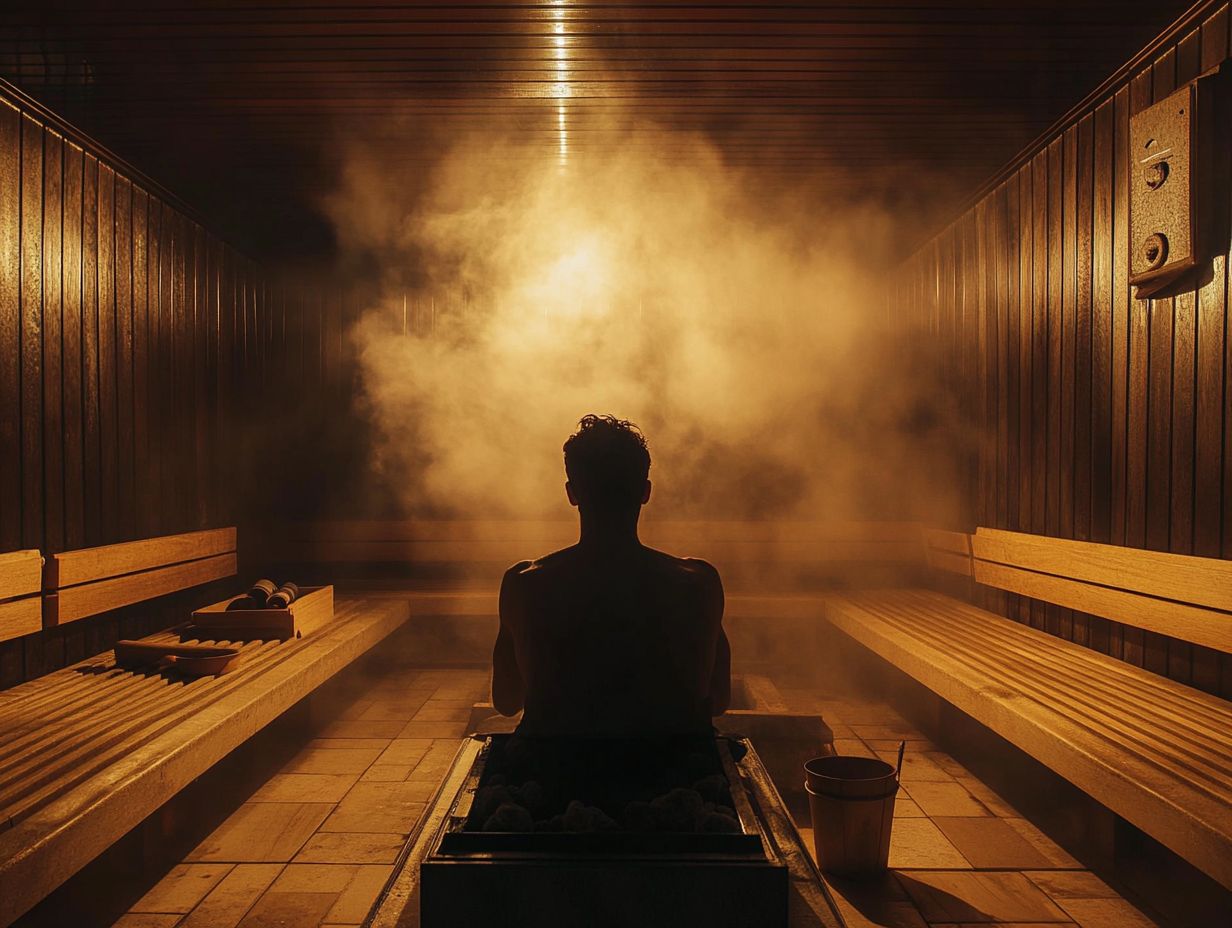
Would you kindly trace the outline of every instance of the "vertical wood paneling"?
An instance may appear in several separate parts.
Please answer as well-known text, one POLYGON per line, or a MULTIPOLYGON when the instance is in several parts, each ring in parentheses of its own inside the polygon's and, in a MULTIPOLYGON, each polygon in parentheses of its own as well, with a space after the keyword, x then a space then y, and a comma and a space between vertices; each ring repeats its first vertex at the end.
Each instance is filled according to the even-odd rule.
POLYGON ((98 257, 98 188, 99 166, 97 158, 86 153, 83 168, 83 205, 82 238, 83 259, 82 284, 83 404, 83 501, 85 546, 95 546, 103 542, 101 497, 102 493, 100 376, 99 372, 98 257))
POLYGON ((149 331, 148 308, 149 290, 148 197, 145 191, 135 187, 133 191, 131 220, 132 228, 132 370, 133 452, 134 510, 131 520, 134 532, 141 535, 151 535, 149 514, 156 504, 156 497, 151 496, 148 480, 149 466, 149 435, 151 424, 149 414, 149 331))
MULTIPOLYGON (((17 109, 0 100, 0 351, 6 359, 20 358, 21 311, 20 306, 21 252, 20 210, 21 194, 21 116, 17 109)), ((0 548, 10 551, 21 546, 21 519, 20 368, 16 363, 0 364, 0 548)))
MULTIPOLYGON (((24 112, 20 104, 0 97, 0 358, 0 518, 0 551, 29 546, 52 552, 233 522, 238 508, 235 481, 222 478, 220 446, 237 447, 237 428, 261 402, 260 389, 272 383, 273 289, 226 245, 94 151, 92 142, 64 127, 44 125, 51 117, 24 112), (256 371, 222 355, 224 331, 239 318, 246 324, 244 361, 262 366, 256 371), (224 279, 224 267, 245 267, 243 294, 224 279), (236 298, 247 302, 237 315, 236 298)), ((131 611, 0 643, 0 689, 109 647, 122 632, 143 634, 153 628, 131 611)))
POLYGON ((21 376, 21 432, 22 546, 36 547, 41 543, 43 527, 42 404, 43 297, 42 288, 43 125, 28 116, 23 116, 21 134, 21 189, 20 200, 21 248, 20 300, 21 306, 21 351, 11 357, 19 358, 21 376))
POLYGON ((115 239, 115 171, 100 161, 98 173, 98 210, 97 217, 98 327, 100 470, 101 495, 100 506, 102 539, 107 543, 120 540, 118 501, 118 417, 116 363, 115 239))
MULTIPOLYGON (((920 318, 932 320, 957 403, 990 448, 968 480, 970 512, 995 527, 1212 557, 1232 558, 1232 403, 1228 402, 1232 371, 1228 331, 1229 255, 1218 254, 1187 284, 1165 298, 1133 300, 1128 282, 1129 116, 1228 58, 1230 25, 1226 6, 1193 32, 1180 37, 1151 63, 1060 129, 971 210, 922 248, 903 269, 914 284, 901 290, 920 318), (970 408, 972 397, 987 397, 983 408, 970 408), (965 361, 973 345, 983 357, 965 361)), ((1028 599, 984 592, 980 600, 1016 619, 1211 692, 1232 696, 1232 657, 1093 616, 1073 614, 1028 599)), ((1225 250, 1232 217, 1232 188, 1202 192, 1220 204, 1225 250)))
POLYGON ((162 307, 163 301, 162 255, 163 247, 162 202, 152 195, 147 204, 147 321, 148 337, 147 390, 148 417, 151 424, 147 452, 147 477, 152 505, 144 514, 143 535, 158 535, 161 526, 162 472, 162 452, 165 432, 163 415, 166 389, 164 362, 167 349, 162 307))
POLYGON ((120 538, 133 537, 136 533, 135 514, 133 352, 132 185, 127 179, 117 175, 115 185, 114 210, 114 269, 116 398, 116 443, 118 530, 120 538))
POLYGON ((83 377, 84 367, 82 333, 83 319, 82 209, 83 153, 79 146, 67 141, 64 146, 63 178, 62 277, 63 323, 62 382, 64 452, 63 474, 65 531, 63 548, 70 550, 84 546, 85 540, 83 444, 83 377))
POLYGON ((63 349, 64 345, 62 281, 63 234, 63 136, 47 129, 44 136, 42 229, 43 285, 42 381, 43 487, 43 526, 41 544, 46 551, 55 552, 63 550, 65 542, 64 505, 63 349))

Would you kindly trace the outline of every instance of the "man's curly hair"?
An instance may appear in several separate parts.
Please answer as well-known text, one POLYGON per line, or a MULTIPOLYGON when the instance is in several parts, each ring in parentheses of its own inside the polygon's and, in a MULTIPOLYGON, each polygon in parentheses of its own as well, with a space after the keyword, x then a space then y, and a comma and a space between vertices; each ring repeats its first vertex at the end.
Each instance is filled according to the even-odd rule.
POLYGON ((563 445, 566 473, 580 504, 597 508, 622 509, 640 504, 651 461, 646 441, 639 428, 631 422, 608 415, 587 414, 580 420, 578 429, 563 445))

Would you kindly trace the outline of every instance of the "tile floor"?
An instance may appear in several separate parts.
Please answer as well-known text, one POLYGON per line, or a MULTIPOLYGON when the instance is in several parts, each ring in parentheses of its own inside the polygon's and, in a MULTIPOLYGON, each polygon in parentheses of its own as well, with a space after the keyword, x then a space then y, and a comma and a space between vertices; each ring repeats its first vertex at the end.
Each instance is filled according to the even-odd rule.
POLYGON ((393 671, 376 681, 127 912, 114 928, 301 928, 356 926, 367 916, 408 837, 449 766, 464 734, 472 703, 487 696, 488 676, 476 670, 393 671))
MULTIPOLYGON (((822 696, 813 690, 781 688, 784 700, 793 711, 820 712, 834 731, 837 753, 879 757, 893 763, 901 740, 907 741, 900 791, 896 803, 889 863, 892 871, 873 883, 836 879, 827 881, 849 928, 963 928, 980 925, 1013 928, 1149 928, 1155 924, 1043 834, 989 788, 887 706, 863 701, 822 696)), ((812 846, 812 829, 801 828, 807 845, 812 846)))
MULTIPOLYGON (((486 673, 465 670, 392 671, 377 680, 123 916, 113 928, 329 928, 361 924, 391 872, 399 852, 447 770, 465 730, 471 704, 488 693, 486 673)), ((824 697, 811 690, 783 688, 790 710, 821 713, 834 731, 839 753, 893 758, 901 739, 908 742, 890 857, 891 872, 874 883, 832 880, 831 889, 849 928, 956 928, 997 925, 1009 928, 1147 928, 1155 924, 1047 838, 992 791, 885 705, 824 697)), ((806 843, 811 844, 811 830, 802 829, 806 843)))

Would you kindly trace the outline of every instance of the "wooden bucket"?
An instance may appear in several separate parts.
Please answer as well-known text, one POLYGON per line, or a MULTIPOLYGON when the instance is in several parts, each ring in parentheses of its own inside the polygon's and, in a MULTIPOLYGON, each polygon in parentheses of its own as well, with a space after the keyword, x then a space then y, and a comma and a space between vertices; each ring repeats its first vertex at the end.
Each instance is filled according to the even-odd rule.
POLYGON ((899 785, 896 768, 890 764, 873 758, 844 756, 814 758, 805 765, 806 781, 818 865, 827 872, 846 875, 868 875, 882 872, 887 868, 895 801, 899 785))

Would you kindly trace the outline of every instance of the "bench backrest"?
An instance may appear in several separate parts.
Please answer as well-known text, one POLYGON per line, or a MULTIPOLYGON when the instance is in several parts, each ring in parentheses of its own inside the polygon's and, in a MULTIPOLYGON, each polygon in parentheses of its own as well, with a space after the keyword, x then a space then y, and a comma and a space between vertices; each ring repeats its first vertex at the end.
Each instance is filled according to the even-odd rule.
POLYGON ((140 540, 55 554, 48 559, 43 572, 43 624, 52 627, 234 575, 237 571, 237 531, 233 527, 140 540))
MULTIPOLYGON (((475 576, 499 577, 501 570, 522 559, 538 556, 577 542, 577 521, 458 521, 329 521, 291 524, 279 528, 279 535, 264 546, 281 565, 345 564, 439 566, 475 576)), ((643 521, 640 534, 645 543, 674 553, 712 560, 726 576, 765 564, 789 571, 807 571, 817 567, 839 571, 871 564, 898 568, 923 565, 923 549, 919 524, 904 522, 643 521)))
POLYGON ((1167 553, 984 528, 978 528, 972 540, 974 578, 980 583, 1222 651, 1232 653, 1232 561, 1167 553))
POLYGON ((964 533, 934 529, 927 529, 924 533, 927 562, 930 568, 969 577, 973 574, 971 544, 971 536, 964 533))
POLYGON ((0 554, 0 641, 11 639, 39 631, 42 627, 40 595, 42 587, 43 558, 38 550, 23 550, 0 554))

